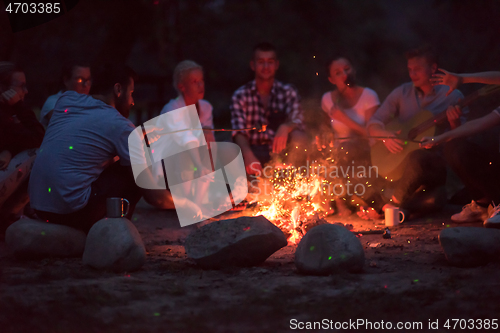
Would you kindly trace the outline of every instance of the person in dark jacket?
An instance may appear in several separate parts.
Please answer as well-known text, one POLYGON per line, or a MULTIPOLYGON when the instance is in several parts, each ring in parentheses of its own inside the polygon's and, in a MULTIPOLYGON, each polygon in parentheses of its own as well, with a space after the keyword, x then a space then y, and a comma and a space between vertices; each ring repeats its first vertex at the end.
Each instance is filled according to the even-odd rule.
POLYGON ((4 229, 13 222, 18 219, 29 199, 27 191, 28 180, 36 155, 36 150, 41 144, 44 134, 44 128, 38 121, 33 111, 24 105, 24 98, 28 91, 26 85, 26 77, 22 69, 10 62, 0 62, 0 230, 4 229))

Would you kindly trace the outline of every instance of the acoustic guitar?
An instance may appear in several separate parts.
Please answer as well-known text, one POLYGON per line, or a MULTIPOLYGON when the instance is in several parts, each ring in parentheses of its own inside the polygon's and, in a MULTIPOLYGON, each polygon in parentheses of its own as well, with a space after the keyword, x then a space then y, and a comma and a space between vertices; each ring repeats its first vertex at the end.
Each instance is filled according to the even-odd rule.
MULTIPOLYGON (((394 132, 401 131, 397 137, 404 142, 403 150, 400 153, 394 154, 388 151, 381 139, 379 140, 371 147, 371 159, 372 165, 378 167, 378 174, 386 179, 394 181, 400 179, 404 171, 403 167, 399 167, 408 154, 420 148, 419 143, 423 137, 436 135, 436 125, 447 121, 446 110, 443 111, 436 115, 427 110, 422 110, 409 120, 402 122, 395 118, 385 126, 386 130, 394 132)), ((479 98, 500 91, 500 85, 488 85, 469 95, 457 104, 463 108, 479 98)))

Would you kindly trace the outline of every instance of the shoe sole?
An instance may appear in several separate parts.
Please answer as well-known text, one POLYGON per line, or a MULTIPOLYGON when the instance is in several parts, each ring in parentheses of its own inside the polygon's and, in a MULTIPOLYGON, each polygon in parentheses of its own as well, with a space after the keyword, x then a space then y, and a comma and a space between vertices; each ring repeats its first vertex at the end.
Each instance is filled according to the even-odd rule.
POLYGON ((486 219, 481 216, 478 216, 474 218, 472 218, 465 220, 457 219, 453 219, 453 215, 450 219, 454 222, 457 223, 467 223, 480 222, 484 222, 485 220, 486 219))
POLYGON ((487 228, 500 228, 500 223, 498 222, 487 222, 487 221, 483 223, 484 227, 487 228))
POLYGON ((452 222, 457 223, 471 223, 482 222, 485 220, 483 219, 477 218, 479 219, 461 220, 456 220, 452 219, 451 218, 452 222))

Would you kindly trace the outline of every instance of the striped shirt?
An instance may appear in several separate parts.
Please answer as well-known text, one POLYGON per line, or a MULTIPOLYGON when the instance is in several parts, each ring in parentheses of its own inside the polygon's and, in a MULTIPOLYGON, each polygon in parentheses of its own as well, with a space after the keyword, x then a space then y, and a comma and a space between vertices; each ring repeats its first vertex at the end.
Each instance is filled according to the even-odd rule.
POLYGON ((251 128, 255 127, 259 128, 263 125, 267 126, 266 131, 258 132, 257 130, 248 132, 244 131, 232 131, 233 138, 238 132, 247 136, 251 145, 258 145, 271 144, 274 138, 277 127, 275 123, 293 122, 302 129, 303 115, 300 105, 300 97, 295 87, 289 84, 284 84, 276 80, 274 82, 271 91, 268 108, 265 109, 257 89, 255 79, 236 90, 232 97, 232 102, 230 106, 232 127, 236 129, 251 128), (281 119, 284 121, 274 121, 271 119, 281 119))

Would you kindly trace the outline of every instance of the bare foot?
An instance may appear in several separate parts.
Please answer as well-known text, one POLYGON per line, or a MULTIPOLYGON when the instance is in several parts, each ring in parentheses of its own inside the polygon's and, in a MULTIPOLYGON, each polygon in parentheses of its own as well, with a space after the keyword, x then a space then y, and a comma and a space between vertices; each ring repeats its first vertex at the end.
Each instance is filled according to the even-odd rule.
POLYGON ((384 205, 382 209, 385 212, 386 209, 389 208, 397 208, 399 207, 391 203, 388 203, 384 205))
POLYGON ((334 214, 335 212, 336 211, 332 208, 330 208, 326 211, 325 215, 326 214, 325 216, 330 216, 334 214))
POLYGON ((401 204, 400 203, 399 199, 398 201, 397 198, 393 195, 391 198, 393 203, 397 205, 401 204))
POLYGON ((340 217, 346 217, 352 215, 352 212, 347 205, 346 201, 340 198, 335 200, 337 207, 337 215, 340 217))
POLYGON ((376 210, 370 207, 360 207, 360 211, 356 213, 359 217, 365 220, 372 220, 379 219, 383 219, 383 214, 379 214, 376 210))

